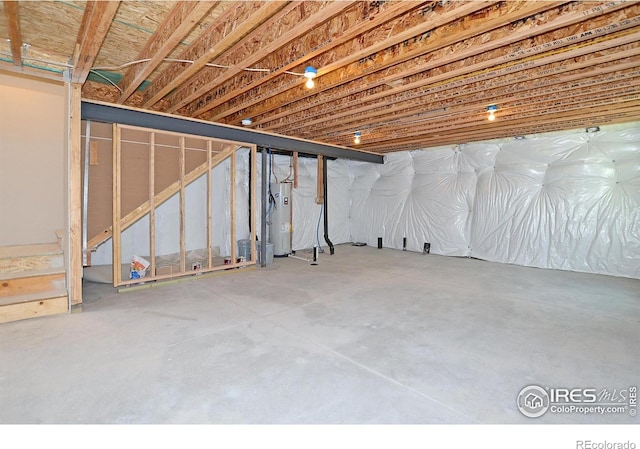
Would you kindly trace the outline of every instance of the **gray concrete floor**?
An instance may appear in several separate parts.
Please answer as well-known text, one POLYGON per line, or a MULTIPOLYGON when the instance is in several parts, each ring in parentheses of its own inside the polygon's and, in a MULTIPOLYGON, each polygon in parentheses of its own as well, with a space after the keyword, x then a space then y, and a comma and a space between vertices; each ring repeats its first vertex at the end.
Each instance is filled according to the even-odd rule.
POLYGON ((534 419, 522 416, 515 405, 518 392, 527 385, 618 390, 639 385, 638 366, 640 334, 640 280, 519 267, 469 259, 340 245, 333 256, 321 254, 317 267, 296 259, 278 259, 265 269, 245 269, 120 293, 105 284, 85 283, 85 301, 82 312, 0 325, 0 423, 342 423, 365 424, 396 423, 639 423, 638 418, 627 415, 550 414, 534 419))

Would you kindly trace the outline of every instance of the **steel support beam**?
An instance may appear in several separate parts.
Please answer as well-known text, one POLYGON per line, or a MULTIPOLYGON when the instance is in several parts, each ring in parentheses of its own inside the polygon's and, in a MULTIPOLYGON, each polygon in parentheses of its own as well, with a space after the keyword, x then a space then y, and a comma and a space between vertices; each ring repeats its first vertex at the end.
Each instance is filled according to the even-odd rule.
POLYGON ((321 154, 328 157, 341 158, 383 164, 383 155, 354 150, 346 147, 332 145, 265 132, 170 115, 102 103, 87 101, 82 101, 81 107, 82 119, 110 123, 115 123, 194 135, 228 140, 243 143, 250 143, 263 147, 267 147, 316 155, 321 154))

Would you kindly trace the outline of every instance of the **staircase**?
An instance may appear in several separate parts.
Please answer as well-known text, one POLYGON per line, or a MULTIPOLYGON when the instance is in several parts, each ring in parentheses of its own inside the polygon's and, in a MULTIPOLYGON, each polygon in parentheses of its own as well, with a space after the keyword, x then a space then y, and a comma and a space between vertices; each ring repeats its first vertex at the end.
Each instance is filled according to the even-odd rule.
POLYGON ((0 247, 0 323, 3 323, 36 317, 66 313, 68 312, 68 294, 66 288, 64 258, 60 243, 38 244, 0 247))

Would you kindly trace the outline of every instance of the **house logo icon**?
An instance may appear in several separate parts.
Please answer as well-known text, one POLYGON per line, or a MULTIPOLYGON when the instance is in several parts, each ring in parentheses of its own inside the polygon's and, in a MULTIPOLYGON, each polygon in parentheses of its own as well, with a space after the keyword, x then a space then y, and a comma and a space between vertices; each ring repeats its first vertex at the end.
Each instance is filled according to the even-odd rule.
POLYGON ((518 395, 517 402, 518 408, 522 414, 530 418, 536 418, 545 414, 549 408, 550 402, 550 398, 548 392, 542 387, 535 385, 530 385, 523 388, 518 395))
POLYGON ((527 396, 524 398, 524 402, 526 406, 532 409, 536 409, 542 407, 543 405, 543 399, 539 396, 538 395, 531 392, 529 392, 527 396))

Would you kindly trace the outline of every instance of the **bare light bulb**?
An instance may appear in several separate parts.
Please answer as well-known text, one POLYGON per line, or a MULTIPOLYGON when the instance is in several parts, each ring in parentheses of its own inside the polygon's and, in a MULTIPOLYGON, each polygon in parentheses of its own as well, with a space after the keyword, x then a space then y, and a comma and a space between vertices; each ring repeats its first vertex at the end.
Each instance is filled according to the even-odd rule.
POLYGON ((493 104, 494 105, 490 105, 487 107, 488 117, 488 121, 494 121, 495 119, 495 115, 494 115, 498 108, 497 105, 493 104))
POLYGON ((360 134, 358 131, 356 134, 355 132, 354 138, 354 142, 355 144, 359 144, 360 142, 360 134))
POLYGON ((306 82, 305 84, 306 88, 311 89, 315 86, 313 79, 309 78, 306 82))

